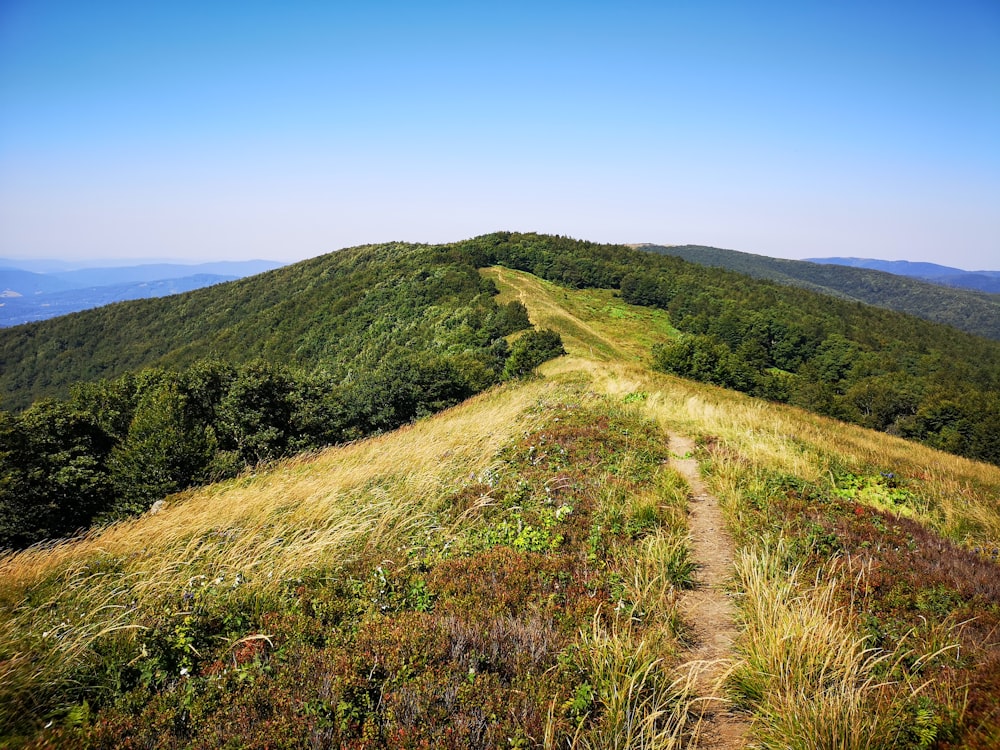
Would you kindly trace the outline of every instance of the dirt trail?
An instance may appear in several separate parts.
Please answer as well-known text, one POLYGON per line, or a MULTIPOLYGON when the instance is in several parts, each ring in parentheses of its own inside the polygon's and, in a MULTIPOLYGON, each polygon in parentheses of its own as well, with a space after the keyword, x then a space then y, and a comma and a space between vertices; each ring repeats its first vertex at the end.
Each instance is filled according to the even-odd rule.
POLYGON ((738 631, 735 620, 735 607, 726 594, 725 587, 731 576, 733 563, 733 543, 725 527, 725 521, 717 499, 708 493, 699 473, 697 461, 691 457, 695 443, 689 438, 674 434, 670 437, 671 464, 688 482, 691 492, 688 521, 692 545, 692 557, 699 567, 697 587, 686 593, 681 602, 681 613, 686 623, 693 629, 694 645, 687 651, 688 666, 696 676, 695 683, 698 693, 706 699, 701 705, 702 721, 697 747, 703 750, 732 750, 745 747, 748 722, 744 717, 729 711, 720 684, 738 631))

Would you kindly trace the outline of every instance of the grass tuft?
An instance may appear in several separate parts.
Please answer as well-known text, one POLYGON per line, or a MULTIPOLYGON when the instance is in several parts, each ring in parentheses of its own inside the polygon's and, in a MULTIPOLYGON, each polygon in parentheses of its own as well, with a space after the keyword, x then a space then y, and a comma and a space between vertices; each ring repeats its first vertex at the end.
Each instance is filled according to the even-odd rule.
POLYGON ((741 612, 744 628, 737 645, 738 659, 727 679, 737 705, 754 712, 753 733, 760 748, 804 750, 882 750, 931 747, 938 738, 942 720, 932 701, 921 701, 928 684, 921 675, 920 665, 956 647, 950 643, 937 652, 915 655, 904 642, 889 652, 869 647, 868 640, 860 634, 850 609, 840 603, 840 589, 852 582, 836 577, 836 566, 828 572, 829 578, 802 585, 800 567, 789 568, 789 550, 781 540, 742 551, 736 565, 742 596, 741 612))

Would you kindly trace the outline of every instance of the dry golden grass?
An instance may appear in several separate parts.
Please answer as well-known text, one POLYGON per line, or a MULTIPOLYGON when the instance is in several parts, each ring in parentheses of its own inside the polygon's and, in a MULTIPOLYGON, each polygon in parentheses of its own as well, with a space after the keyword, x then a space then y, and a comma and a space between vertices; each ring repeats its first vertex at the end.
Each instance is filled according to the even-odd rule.
POLYGON ((554 396, 561 387, 553 381, 533 381, 496 389, 437 416, 383 436, 282 463, 266 471, 172 497, 160 512, 73 540, 3 556, 0 565, 0 724, 6 712, 30 703, 32 694, 57 689, 103 637, 131 629, 143 608, 211 582, 252 595, 274 589, 310 570, 337 568, 358 555, 397 551, 418 542, 435 523, 435 513, 447 493, 487 468, 502 446, 531 426, 539 400, 554 396))
MULTIPOLYGON (((597 391, 623 397, 633 393, 649 394, 642 402, 648 415, 673 429, 692 435, 718 439, 762 471, 784 473, 812 483, 828 476, 835 465, 859 474, 887 471, 912 481, 914 493, 923 500, 919 507, 902 506, 889 509, 911 516, 956 541, 971 546, 1000 542, 1000 467, 965 459, 888 435, 816 415, 794 407, 762 401, 727 390, 654 373, 627 363, 598 363, 568 358, 547 364, 544 371, 555 376, 571 369, 589 374, 597 391)), ((716 476, 716 492, 727 495, 716 476)))
POLYGON ((526 427, 525 413, 542 395, 558 387, 551 382, 536 381, 491 391, 445 413, 379 437, 283 462, 265 471, 173 496, 159 513, 123 523, 80 539, 0 557, 0 579, 7 604, 12 593, 56 572, 70 578, 86 568, 94 557, 127 559, 127 575, 140 575, 146 586, 172 588, 203 571, 240 573, 246 577, 279 579, 302 568, 338 559, 361 539, 367 544, 380 544, 397 531, 421 525, 435 508, 444 490, 464 476, 484 470, 501 445, 526 427))
MULTIPOLYGON (((546 378, 497 388, 449 411, 387 435, 284 462, 265 471, 170 498, 161 512, 73 540, 0 557, 0 721, 33 691, 55 690, 102 637, 135 628, 137 604, 178 595, 200 581, 213 580, 244 591, 269 592, 314 569, 335 569, 356 557, 406 549, 435 528, 441 504, 449 492, 488 468, 502 446, 532 428, 539 404, 578 384, 621 402, 627 399, 666 429, 720 441, 745 463, 713 467, 713 487, 736 517, 740 487, 746 488, 747 475, 789 474, 811 482, 821 480, 836 466, 860 473, 882 470, 912 479, 925 503, 909 512, 946 535, 971 545, 1000 541, 1000 468, 962 459, 882 434, 720 389, 650 372, 643 364, 650 344, 672 334, 664 314, 623 304, 609 292, 566 290, 507 269, 489 269, 506 298, 521 298, 535 324, 559 331, 570 354, 542 366, 546 378)), ((631 598, 658 620, 659 632, 640 636, 629 630, 598 626, 584 638, 593 670, 607 680, 608 712, 629 726, 627 733, 579 736, 577 746, 606 746, 612 736, 623 737, 620 747, 673 747, 686 735, 692 685, 673 681, 663 662, 676 629, 676 599, 671 581, 662 575, 667 560, 676 560, 681 539, 659 533, 643 543, 630 566, 619 560, 631 598)), ((880 700, 880 684, 866 681, 870 655, 852 645, 854 681, 880 700)), ((817 588, 804 599, 834 626, 839 622, 817 588)), ((848 641, 826 638, 822 660, 858 641, 845 624, 848 641)), ((844 710, 852 723, 870 698, 847 695, 844 710)), ((752 640, 777 639, 781 623, 768 622, 752 640)), ((773 576, 765 587, 778 602, 784 590, 773 576)), ((633 507, 651 498, 629 498, 633 507)))
POLYGON ((649 414, 672 428, 693 436, 714 437, 733 447, 753 465, 813 482, 827 475, 835 464, 857 473, 888 471, 917 482, 924 508, 892 508, 915 517, 951 539, 970 545, 1000 544, 1000 467, 965 459, 891 436, 824 417, 797 408, 758 400, 735 392, 666 375, 654 374, 640 364, 648 359, 648 340, 665 340, 670 334, 669 323, 642 317, 648 309, 624 304, 607 290, 569 290, 509 269, 488 269, 504 296, 524 302, 534 323, 559 330, 571 355, 546 364, 541 371, 549 376, 583 375, 592 380, 596 391, 623 397, 640 391, 649 395, 643 402, 649 414), (626 312, 610 316, 611 305, 626 312))
POLYGON ((581 635, 580 648, 584 655, 588 674, 601 698, 602 718, 587 731, 578 735, 572 745, 575 750, 669 750, 689 746, 688 741, 698 728, 691 707, 697 699, 694 692, 694 679, 689 671, 676 676, 663 659, 661 645, 635 637, 627 623, 616 621, 610 626, 603 625, 595 616, 592 630, 581 635))
MULTIPOLYGON (((737 645, 738 657, 728 679, 742 702, 755 710, 753 732, 757 746, 763 748, 805 750, 888 750, 902 746, 912 747, 922 732, 933 738, 932 728, 920 726, 921 714, 912 712, 912 703, 927 686, 919 675, 919 666, 900 669, 903 660, 918 664, 940 656, 940 652, 917 655, 910 652, 904 638, 892 653, 870 649, 856 626, 852 613, 838 602, 838 590, 856 585, 856 581, 840 579, 836 564, 813 583, 801 581, 799 568, 786 568, 789 554, 780 540, 742 550, 736 564, 741 593, 744 629, 737 645)), ((955 707, 960 709, 961 696, 954 696, 955 707)))

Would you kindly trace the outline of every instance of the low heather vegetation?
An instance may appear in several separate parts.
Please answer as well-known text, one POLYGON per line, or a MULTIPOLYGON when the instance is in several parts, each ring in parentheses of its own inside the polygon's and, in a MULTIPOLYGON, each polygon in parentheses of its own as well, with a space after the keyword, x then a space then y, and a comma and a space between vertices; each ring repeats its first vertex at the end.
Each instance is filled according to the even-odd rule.
POLYGON ((863 748, 994 747, 1000 734, 1000 714, 996 702, 1000 655, 995 636, 1000 626, 1000 588, 994 547, 970 541, 963 549, 899 513, 920 517, 931 511, 919 476, 898 476, 877 466, 864 475, 836 469, 809 481, 750 459, 729 442, 708 439, 703 454, 709 474, 727 502, 744 553, 738 571, 745 628, 730 683, 735 699, 754 713, 761 747, 842 747, 863 748))
POLYGON ((692 581, 684 540, 684 481, 664 466, 663 434, 655 424, 582 389, 536 385, 505 391, 372 445, 361 443, 172 502, 155 516, 122 524, 85 540, 3 558, 0 696, 8 743, 98 747, 449 747, 606 747, 609 737, 631 738, 623 747, 666 747, 688 731, 685 686, 668 670, 678 646, 677 590, 692 581), (364 477, 358 469, 373 451, 388 451, 364 477), (467 455, 496 441, 498 432, 510 436, 485 455, 467 455), (326 500, 296 502, 321 488, 326 500), (326 476, 324 467, 344 463, 342 472, 326 476))

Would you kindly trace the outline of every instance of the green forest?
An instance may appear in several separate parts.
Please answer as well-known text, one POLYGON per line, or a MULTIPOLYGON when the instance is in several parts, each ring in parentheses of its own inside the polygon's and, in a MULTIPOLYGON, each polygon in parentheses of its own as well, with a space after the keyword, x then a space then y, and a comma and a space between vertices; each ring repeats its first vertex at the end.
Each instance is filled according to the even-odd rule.
POLYGON ((601 245, 564 238, 499 233, 456 245, 473 254, 477 265, 503 264, 567 286, 619 289, 625 302, 665 309, 682 335, 678 340, 651 353, 657 367, 668 372, 782 402, 922 442, 959 455, 1000 464, 1000 343, 901 313, 691 263, 674 256, 651 254, 623 246, 601 245))
MULTIPOLYGON (((326 286, 335 293, 320 293, 326 271, 309 262, 286 280, 304 290, 264 310, 251 294, 241 300, 257 303, 261 328, 254 330, 237 313, 227 312, 235 327, 217 331, 213 343, 195 340, 152 365, 113 377, 74 383, 65 398, 42 398, 20 413, 0 412, 0 546, 20 547, 147 511, 156 500, 188 487, 217 481, 280 458, 390 430, 457 403, 497 382, 526 375, 543 361, 563 352, 558 334, 530 330, 508 342, 507 337, 531 326, 522 303, 496 305, 494 284, 448 254, 416 248, 375 248, 344 253, 338 278, 326 286)), ((135 325, 114 335, 93 336, 83 331, 89 316, 80 315, 67 322, 99 352, 110 353, 116 344, 142 364, 135 325)), ((94 312, 116 318, 127 318, 127 304, 94 312)), ((182 311, 205 301, 197 296, 177 300, 182 311)), ((224 298, 210 303, 207 316, 219 314, 224 298)), ((276 300, 288 289, 256 279, 273 290, 276 300)), ((156 334, 148 331, 145 346, 152 346, 156 334)))
POLYGON ((521 303, 495 304, 495 286, 478 269, 501 264, 570 287, 616 289, 625 302, 664 309, 681 335, 648 353, 656 368, 909 438, 961 455, 1000 464, 1000 344, 911 316, 630 248, 534 234, 497 233, 441 246, 390 244, 348 249, 243 280, 174 297, 124 303, 0 332, 5 412, 0 413, 0 546, 22 547, 102 522, 140 513, 169 493, 228 477, 277 458, 386 431, 456 403, 502 380, 519 377, 563 350, 558 336, 544 330, 511 337, 531 325, 521 303))
POLYGON ((995 340, 1000 340, 1000 295, 966 289, 947 287, 913 278, 871 269, 775 258, 736 251, 696 245, 667 246, 641 245, 641 249, 649 252, 676 256, 701 265, 726 269, 757 278, 809 289, 818 292, 914 315, 930 321, 947 324, 963 331, 995 340))

